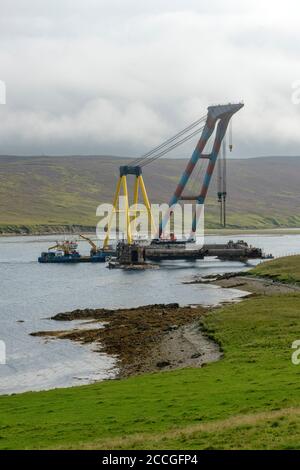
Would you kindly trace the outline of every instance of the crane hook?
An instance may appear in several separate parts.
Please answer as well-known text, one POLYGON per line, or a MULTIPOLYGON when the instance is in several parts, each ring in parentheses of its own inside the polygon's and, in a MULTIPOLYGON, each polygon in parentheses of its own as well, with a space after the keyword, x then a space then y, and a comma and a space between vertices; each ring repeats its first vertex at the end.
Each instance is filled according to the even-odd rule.
POLYGON ((229 124, 229 150, 231 153, 233 148, 232 137, 232 117, 229 124))

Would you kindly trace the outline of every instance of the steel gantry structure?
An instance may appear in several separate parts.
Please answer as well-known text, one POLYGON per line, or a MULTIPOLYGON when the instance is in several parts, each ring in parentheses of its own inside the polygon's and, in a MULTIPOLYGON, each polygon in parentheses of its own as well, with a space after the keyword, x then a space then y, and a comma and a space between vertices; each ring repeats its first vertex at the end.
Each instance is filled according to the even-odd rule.
MULTIPOLYGON (((235 113, 241 109, 244 105, 244 103, 209 106, 206 121, 199 140, 193 153, 181 177, 178 185, 169 203, 169 209, 159 226, 159 237, 163 236, 163 232, 170 215, 171 208, 180 200, 190 200, 194 201, 198 204, 204 204, 221 146, 224 137, 230 120, 235 113), (184 196, 183 192, 197 164, 202 159, 206 159, 208 163, 202 186, 198 194, 190 196, 184 196), (203 153, 209 139, 213 133, 217 123, 217 129, 211 153, 207 154, 203 153)), ((191 237, 192 239, 196 231, 197 221, 196 213, 193 218, 192 225, 191 237)))
MULTIPOLYGON (((150 224, 154 226, 150 203, 148 197, 142 174, 143 167, 155 161, 189 140, 201 132, 200 138, 184 171, 180 179, 176 189, 169 203, 169 207, 159 224, 156 238, 161 239, 164 235, 164 230, 172 212, 172 207, 180 201, 187 200, 193 201, 197 204, 204 205, 221 146, 229 123, 233 115, 245 105, 242 103, 229 104, 209 106, 207 114, 203 116, 172 137, 140 157, 133 160, 127 164, 120 167, 120 173, 113 202, 113 209, 107 227, 107 233, 104 242, 103 249, 107 248, 109 243, 111 226, 114 214, 120 212, 119 203, 119 199, 122 188, 125 201, 125 214, 127 242, 131 244, 133 240, 133 235, 130 228, 131 218, 136 218, 135 210, 132 214, 129 208, 129 201, 127 179, 128 175, 135 175, 134 194, 133 201, 135 206, 138 204, 139 192, 139 187, 141 189, 143 200, 147 210, 150 224), (192 195, 185 195, 183 193, 193 173, 198 162, 207 162, 204 178, 198 192, 192 195), (205 148, 216 127, 216 131, 211 152, 209 153, 204 153, 205 148)), ((191 240, 195 236, 197 224, 197 210, 193 217, 191 231, 191 240)), ((226 198, 226 192, 223 184, 222 198, 226 198)), ((217 195, 220 197, 220 190, 217 195)), ((232 146, 230 142, 230 151, 232 146)), ((196 180, 197 183, 201 182, 196 180)))

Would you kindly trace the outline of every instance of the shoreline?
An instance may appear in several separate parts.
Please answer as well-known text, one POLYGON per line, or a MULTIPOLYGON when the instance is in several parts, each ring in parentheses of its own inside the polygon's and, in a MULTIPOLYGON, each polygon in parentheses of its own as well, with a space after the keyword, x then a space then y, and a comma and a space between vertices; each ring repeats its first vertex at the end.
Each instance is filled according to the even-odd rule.
POLYGON ((290 293, 300 291, 300 286, 296 284, 287 283, 266 277, 252 276, 247 272, 239 272, 227 273, 219 275, 212 275, 201 277, 196 276, 190 281, 186 282, 190 284, 210 284, 225 288, 237 289, 250 293, 245 297, 260 295, 267 295, 265 296, 290 293))
MULTIPOLYGON (((181 364, 166 374, 147 370, 140 376, 137 370, 130 379, 122 380, 131 374, 120 376, 120 380, 95 381, 88 385, 59 388, 45 392, 20 394, 0 397, 5 428, 2 448, 79 448, 90 449, 115 448, 121 450, 132 448, 150 449, 215 448, 234 449, 245 448, 262 449, 269 447, 276 449, 296 448, 299 438, 292 412, 284 420, 270 414, 275 408, 283 417, 286 409, 297 406, 299 399, 296 369, 291 366, 291 349, 299 321, 300 295, 300 255, 266 262, 248 273, 232 273, 206 276, 205 282, 224 283, 252 283, 253 291, 246 300, 210 309, 186 307, 182 320, 187 326, 173 323, 175 313, 180 315, 178 304, 155 305, 156 315, 152 306, 144 307, 148 319, 160 324, 158 334, 151 340, 151 329, 147 331, 141 308, 114 311, 102 309, 77 310, 56 315, 53 321, 83 319, 75 323, 56 323, 63 329, 70 327, 82 328, 81 321, 93 328, 101 318, 107 325, 103 337, 114 338, 116 347, 122 346, 112 330, 120 332, 126 345, 141 346, 145 357, 155 354, 155 340, 160 338, 161 346, 167 345, 166 338, 172 335, 176 351, 181 350, 176 334, 192 344, 201 322, 201 333, 220 345, 219 351, 222 355, 205 367, 189 367, 181 364), (130 339, 126 334, 126 321, 140 327, 130 339), (12 406, 20 411, 20 417, 11 413, 12 406), (288 293, 281 294, 274 286, 282 288, 288 293), (199 309, 198 315, 193 322, 191 316, 199 309), (261 421, 256 419, 261 413, 264 417, 261 421), (176 434, 169 433, 170 429, 176 429, 176 434), (14 430, 19 425, 17 436, 14 430), (209 433, 206 425, 212 426, 209 433)), ((191 273, 188 279, 195 283, 202 281, 194 275, 205 274, 204 270, 191 273)), ((193 291, 201 290, 204 286, 194 286, 193 291)), ((94 347, 102 344, 100 338, 94 347)), ((211 285, 211 290, 220 289, 211 285)))
MULTIPOLYGON (((47 236, 52 235, 73 235, 82 232, 88 234, 95 234, 96 227, 90 226, 73 224, 75 225, 57 225, 51 226, 40 224, 42 225, 33 225, 33 227, 37 227, 37 230, 30 230, 29 226, 20 226, 20 230, 5 231, 0 224, 0 238, 13 237, 47 236)), ((209 228, 205 229, 206 235, 215 236, 213 235, 220 236, 255 235, 283 235, 287 234, 298 235, 300 234, 300 227, 288 227, 274 228, 270 227, 265 229, 259 228, 209 228)))
MULTIPOLYGON (((69 330, 40 331, 31 333, 32 336, 60 339, 66 339, 94 346, 94 351, 98 353, 105 353, 117 359, 117 367, 119 371, 114 379, 120 379, 147 373, 172 370, 188 367, 203 367, 208 363, 220 360, 222 356, 222 351, 219 345, 207 336, 202 326, 202 321, 206 315, 222 308, 223 304, 215 307, 204 307, 200 305, 180 307, 177 303, 172 304, 158 304, 129 308, 111 310, 107 309, 80 309, 55 315, 51 319, 55 321, 64 321, 83 320, 82 326, 86 325, 90 328, 76 328, 69 330), (97 327, 98 322, 102 325, 97 327)), ((193 284, 211 284, 224 288, 238 289, 244 291, 246 295, 241 300, 255 296, 266 296, 296 292, 300 291, 300 286, 288 284, 266 278, 250 276, 246 273, 237 272, 213 276, 199 277, 195 276, 192 280, 187 282, 193 284)), ((226 301, 226 305, 236 303, 226 301)))
POLYGON ((61 339, 67 339, 85 344, 93 344, 95 352, 108 354, 117 358, 117 367, 120 371, 115 378, 118 379, 157 371, 178 369, 185 367, 202 367, 207 363, 219 360, 223 356, 219 346, 207 336, 201 327, 201 318, 214 309, 200 306, 191 306, 181 307, 177 303, 141 306, 136 308, 111 310, 103 309, 93 309, 77 310, 56 315, 51 318, 55 321, 63 321, 82 320, 91 327, 87 329, 44 331, 31 333, 32 336, 61 339), (97 328, 97 322, 102 322, 102 327, 97 328), (95 328, 91 328, 94 323, 95 328))
POLYGON ((75 225, 61 224, 63 225, 56 224, 58 225, 36 224, 38 225, 33 224, 32 226, 28 226, 24 225, 20 226, 8 225, 0 225, 0 238, 13 237, 23 237, 38 236, 61 235, 72 235, 76 234, 80 232, 89 233, 95 233, 96 227, 87 225, 73 224, 75 225), (7 226, 8 227, 16 228, 11 230, 7 230, 7 226))

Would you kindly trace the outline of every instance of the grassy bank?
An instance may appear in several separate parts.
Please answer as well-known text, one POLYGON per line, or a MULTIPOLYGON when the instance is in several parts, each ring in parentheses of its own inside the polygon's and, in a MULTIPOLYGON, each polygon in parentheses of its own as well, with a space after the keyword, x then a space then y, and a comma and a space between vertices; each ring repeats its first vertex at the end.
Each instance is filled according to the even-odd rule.
POLYGON ((0 235, 6 236, 13 235, 40 235, 63 234, 71 234, 81 232, 90 232, 95 233, 95 226, 79 225, 73 224, 67 225, 45 224, 38 224, 34 225, 0 225, 0 235))
POLYGON ((300 255, 295 255, 276 259, 271 261, 268 261, 259 265, 250 272, 254 275, 266 277, 277 281, 291 283, 300 283, 300 255))
POLYGON ((203 322, 208 334, 221 344, 224 354, 223 360, 199 369, 188 369, 146 375, 119 381, 109 381, 88 386, 4 397, 0 397, 0 448, 52 448, 56 447, 115 448, 241 448, 245 447, 262 448, 276 448, 299 447, 300 367, 291 364, 291 343, 300 337, 300 294, 290 294, 278 296, 249 298, 241 303, 210 313, 203 322))

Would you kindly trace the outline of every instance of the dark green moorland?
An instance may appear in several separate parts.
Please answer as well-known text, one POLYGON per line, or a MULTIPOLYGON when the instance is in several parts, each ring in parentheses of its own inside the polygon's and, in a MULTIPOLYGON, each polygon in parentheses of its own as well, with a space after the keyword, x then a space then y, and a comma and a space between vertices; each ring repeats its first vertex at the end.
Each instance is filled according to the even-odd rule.
MULTIPOLYGON (((300 447, 300 366, 291 364, 292 342, 300 337, 300 292, 291 294, 268 296, 254 296, 234 305, 216 310, 205 317, 203 325, 209 335, 221 345, 225 356, 218 362, 212 363, 200 369, 184 369, 172 372, 163 372, 87 386, 0 397, 0 448, 5 449, 71 448, 166 449, 246 449, 295 449, 300 447)), ((294 276, 300 269, 300 256, 284 259, 285 273, 289 270, 289 280, 299 281, 298 275, 294 276)), ((277 272, 279 261, 275 260, 262 265, 257 269, 277 272)))

